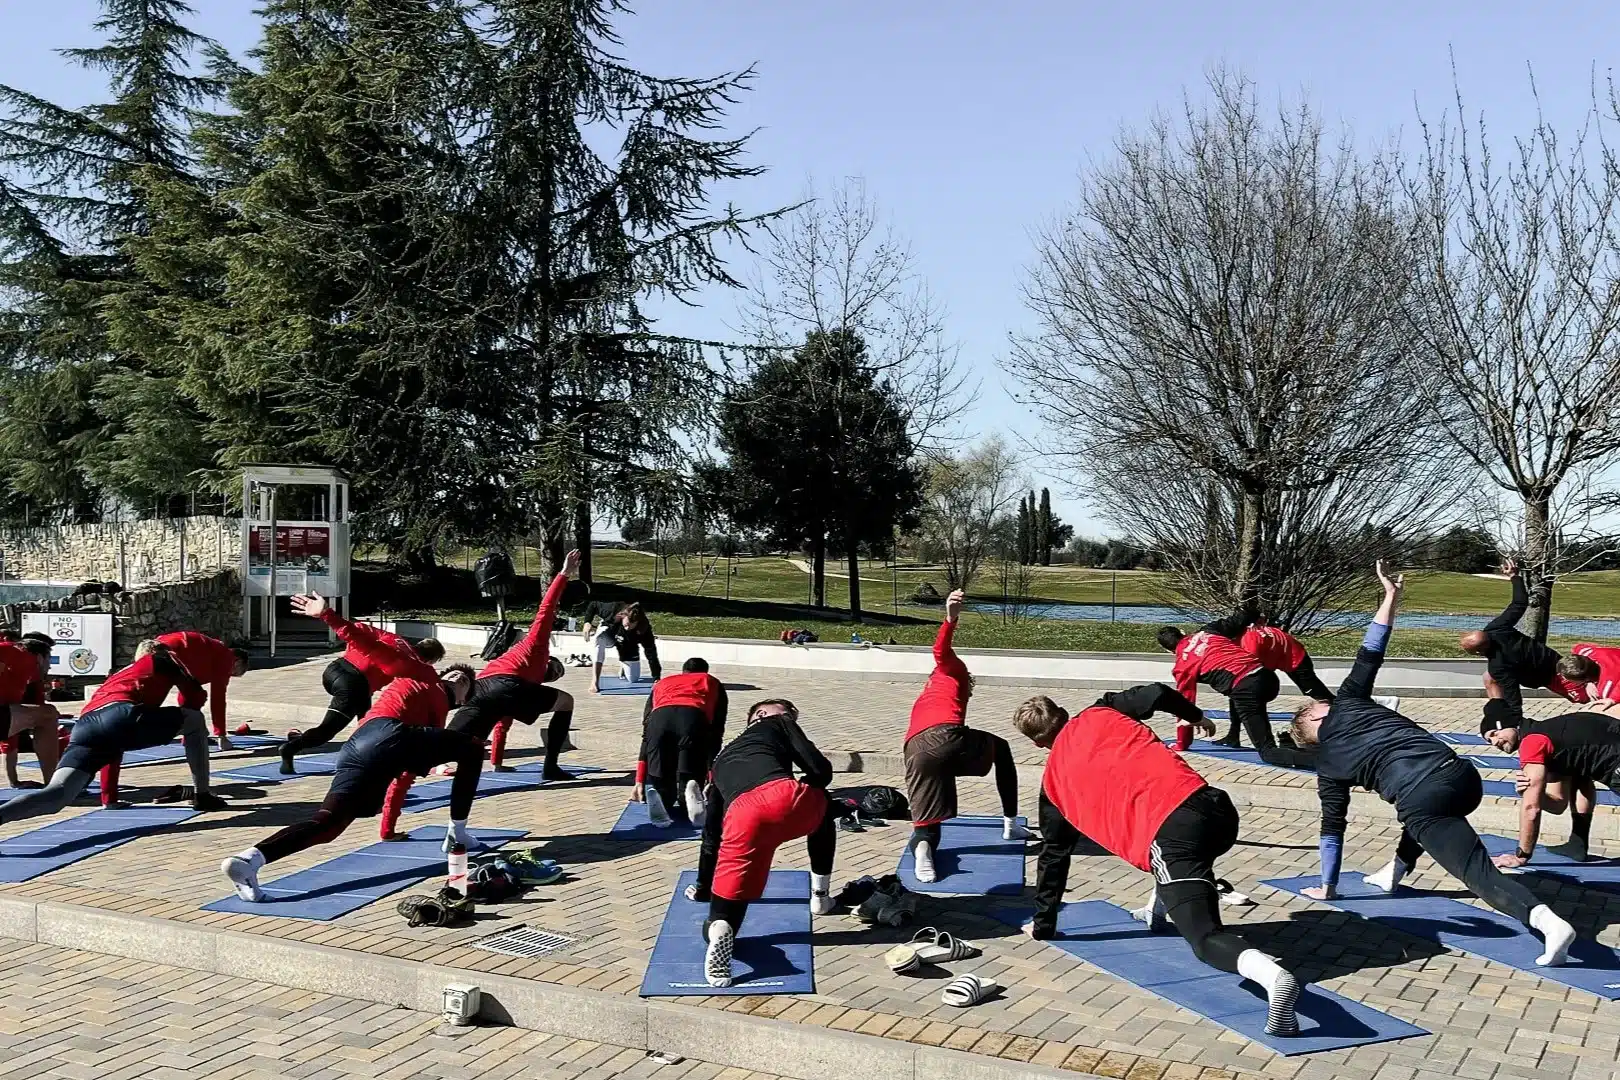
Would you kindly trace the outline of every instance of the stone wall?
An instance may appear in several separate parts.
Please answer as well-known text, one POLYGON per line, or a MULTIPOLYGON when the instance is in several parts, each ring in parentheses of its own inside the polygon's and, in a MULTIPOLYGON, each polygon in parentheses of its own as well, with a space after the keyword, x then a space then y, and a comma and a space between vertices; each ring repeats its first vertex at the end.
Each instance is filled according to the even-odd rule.
POLYGON ((180 630, 193 630, 236 644, 241 635, 241 620, 244 602, 239 575, 233 568, 184 581, 134 587, 116 598, 83 597, 7 606, 0 610, 0 626, 17 630, 22 611, 111 612, 114 616, 114 669, 131 663, 136 645, 145 638, 180 630))
POLYGON ((0 529, 0 579, 43 580, 72 583, 113 580, 129 587, 145 583, 167 582, 241 565, 241 532, 239 518, 195 517, 74 526, 48 526, 18 529, 0 529))

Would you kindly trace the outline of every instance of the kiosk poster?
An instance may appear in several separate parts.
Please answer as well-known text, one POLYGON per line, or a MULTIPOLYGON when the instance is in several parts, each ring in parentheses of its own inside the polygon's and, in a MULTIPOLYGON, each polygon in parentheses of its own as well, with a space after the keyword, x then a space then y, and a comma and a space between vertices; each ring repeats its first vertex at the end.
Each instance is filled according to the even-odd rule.
POLYGON ((287 595, 307 591, 326 596, 346 596, 348 589, 348 549, 346 525, 335 523, 278 523, 273 530, 274 556, 272 560, 272 528, 269 523, 246 523, 247 538, 244 547, 244 583, 250 595, 287 595))

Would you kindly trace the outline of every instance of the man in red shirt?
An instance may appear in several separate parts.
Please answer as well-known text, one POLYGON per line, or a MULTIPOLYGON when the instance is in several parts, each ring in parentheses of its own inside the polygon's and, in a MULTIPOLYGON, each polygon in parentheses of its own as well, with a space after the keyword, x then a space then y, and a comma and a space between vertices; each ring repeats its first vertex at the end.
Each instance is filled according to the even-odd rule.
POLYGON ((1266 1033, 1276 1035, 1298 1034, 1295 1006, 1301 989, 1297 978, 1272 958, 1221 925, 1214 862, 1235 844, 1239 830, 1238 814, 1226 793, 1211 786, 1142 721, 1163 710, 1212 733, 1214 729, 1194 704, 1166 685, 1154 683, 1106 695, 1071 720, 1068 713, 1044 695, 1030 698, 1015 711, 1013 725, 1036 745, 1049 750, 1039 805, 1042 847, 1038 862, 1034 917, 1024 930, 1039 941, 1054 937, 1072 853, 1083 836, 1155 877, 1152 903, 1134 915, 1158 931, 1166 918, 1204 963, 1256 982, 1266 991, 1270 1005, 1266 1033))
POLYGON ((226 809, 226 802, 210 791, 208 725, 198 708, 162 705, 171 690, 177 687, 194 701, 207 694, 160 644, 152 643, 133 664, 113 674, 96 690, 72 728, 70 743, 50 781, 42 789, 25 792, 0 806, 0 824, 58 812, 83 793, 99 769, 115 765, 125 752, 168 743, 182 736, 194 786, 193 807, 199 811, 226 809))
POLYGON ((702 787, 723 741, 728 702, 724 685, 711 675, 705 659, 693 656, 683 664, 682 673, 662 678, 654 684, 644 711, 644 733, 637 762, 632 801, 646 802, 646 787, 650 783, 666 813, 662 822, 652 806, 648 813, 656 825, 672 820, 703 825, 705 809, 702 787))
MULTIPOLYGON (((478 841, 467 832, 467 821, 476 792, 483 744, 468 734, 443 728, 449 708, 467 699, 474 677, 468 665, 455 665, 438 674, 429 669, 426 678, 402 677, 391 681, 342 747, 328 794, 311 817, 276 832, 257 845, 224 860, 220 867, 245 902, 261 902, 264 898, 257 875, 264 866, 316 845, 331 842, 359 817, 378 814, 390 785, 403 774, 422 775, 441 763, 456 761, 461 766, 451 787, 451 826, 445 834, 446 850, 454 843, 476 848, 478 841)), ((320 617, 323 600, 302 596, 294 601, 307 614, 320 617)))
POLYGON ((444 648, 435 638, 425 638, 413 644, 403 637, 364 623, 353 623, 343 620, 348 629, 343 655, 330 663, 323 673, 323 689, 331 696, 326 713, 319 725, 307 731, 292 733, 280 749, 282 774, 290 775, 296 772, 294 761, 297 754, 328 743, 351 722, 369 711, 373 697, 395 678, 419 672, 418 664, 432 666, 444 657, 444 648))
POLYGON ((1248 733, 1250 742, 1264 762, 1294 768, 1311 768, 1312 755, 1291 748, 1279 748, 1268 717, 1268 706, 1280 691, 1276 674, 1240 643, 1254 616, 1251 604, 1230 615, 1207 624, 1190 636, 1173 626, 1162 626, 1156 635, 1161 647, 1174 654, 1173 677, 1177 691, 1188 700, 1196 702, 1197 686, 1200 681, 1228 697, 1232 727, 1219 744, 1235 748, 1241 745, 1238 735, 1239 724, 1248 733))
MULTIPOLYGON (((542 713, 553 713, 546 732, 545 761, 542 774, 544 780, 572 780, 572 775, 559 769, 558 758, 569 738, 574 700, 568 692, 546 685, 563 677, 563 666, 550 658, 550 638, 569 580, 578 574, 580 552, 569 551, 562 570, 551 583, 525 636, 481 671, 469 697, 449 723, 452 729, 469 733, 482 742, 489 739, 503 721, 508 729, 514 720, 533 725, 542 713)), ((503 745, 505 730, 500 728, 503 745)))
POLYGON ((947 597, 946 612, 933 648, 935 667, 913 707, 903 746, 909 800, 914 828, 907 845, 912 848, 917 879, 927 883, 937 880, 933 858, 941 839, 941 823, 958 815, 956 779, 963 776, 986 776, 994 768, 1004 819, 1003 837, 1009 841, 1028 838, 1029 833, 1018 824, 1018 776, 1008 741, 988 732, 967 728, 964 714, 973 689, 973 677, 951 646, 966 595, 958 589, 947 597))
POLYGON ((49 670, 53 641, 43 634, 30 634, 15 642, 0 642, 0 729, 5 732, 5 752, 8 778, 14 776, 18 742, 25 736, 30 736, 42 773, 42 781, 48 784, 56 768, 60 748, 57 735, 59 711, 45 701, 44 686, 49 670))
MULTIPOLYGON (((1258 619, 1244 631, 1239 643, 1244 650, 1253 654, 1268 670, 1285 672, 1304 695, 1318 701, 1331 702, 1334 696, 1315 672, 1312 658, 1300 640, 1279 627, 1270 626, 1262 619, 1258 619)), ((1236 741, 1235 722, 1228 737, 1236 741)))
POLYGON ((1561 658, 1558 665, 1558 672, 1563 684, 1556 688, 1570 700, 1577 703, 1599 702, 1620 700, 1620 648, 1607 647, 1589 643, 1579 643, 1571 647, 1569 654, 1561 658), (1564 687, 1579 688, 1579 694, 1568 691, 1564 687))
POLYGON ((203 696, 187 692, 183 686, 179 705, 184 708, 201 709, 205 696, 209 705, 213 732, 222 751, 234 749, 227 735, 227 687, 231 679, 245 673, 249 664, 249 654, 245 649, 233 648, 219 640, 197 632, 185 631, 161 635, 156 639, 187 672, 200 689, 207 690, 203 696))

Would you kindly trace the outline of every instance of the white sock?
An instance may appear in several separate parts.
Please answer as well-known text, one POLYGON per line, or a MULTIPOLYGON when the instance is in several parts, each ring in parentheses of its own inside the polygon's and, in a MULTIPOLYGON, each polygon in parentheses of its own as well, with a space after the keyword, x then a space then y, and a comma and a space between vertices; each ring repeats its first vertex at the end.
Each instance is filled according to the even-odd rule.
POLYGON ((818 874, 811 872, 811 890, 810 905, 811 913, 815 915, 824 915, 832 913, 835 905, 830 894, 830 874, 818 874))
POLYGON ((459 820, 451 819, 441 849, 448 853, 453 846, 458 845, 470 849, 478 844, 468 831, 466 819, 459 820))
POLYGON ((1257 983, 1270 992, 1283 970, 1276 959, 1254 948, 1243 950, 1237 958, 1238 973, 1244 978, 1257 983))
POLYGON ((830 874, 819 874, 812 872, 810 876, 811 888, 812 893, 816 893, 825 894, 830 892, 830 874))
POLYGON ((265 858, 259 848, 253 847, 239 853, 237 857, 248 863, 255 872, 263 868, 265 864, 265 858))
POLYGON ((927 840, 918 840, 914 846, 914 858, 915 876, 920 882, 931 883, 936 880, 936 873, 933 860, 933 851, 932 846, 927 840))
POLYGON ((644 794, 650 822, 655 825, 664 826, 671 824, 671 819, 662 798, 655 788, 647 787, 644 794))
POLYGON ((1236 965, 1240 976, 1264 987, 1270 1007, 1265 1031, 1275 1035, 1290 1035, 1298 1032, 1296 1006, 1301 989, 1298 980, 1272 957, 1252 947, 1240 953, 1236 965))
POLYGON ((1020 825, 1015 817, 1003 817, 1003 838, 1008 841, 1028 838, 1030 834, 1027 829, 1020 825))
POLYGON ((696 780, 688 780, 684 792, 684 799, 689 818, 694 826, 703 826, 706 814, 706 806, 701 788, 696 780))
POLYGON ((1397 858, 1393 858, 1386 866, 1374 874, 1364 876, 1364 881, 1369 885, 1386 893, 1393 893, 1402 879, 1412 868, 1397 858))
POLYGON ((1544 952, 1537 960, 1537 964, 1543 966, 1560 966, 1567 960, 1568 952, 1576 937, 1574 928, 1545 905, 1539 905, 1530 911, 1529 924, 1543 935, 1546 948, 1544 952))

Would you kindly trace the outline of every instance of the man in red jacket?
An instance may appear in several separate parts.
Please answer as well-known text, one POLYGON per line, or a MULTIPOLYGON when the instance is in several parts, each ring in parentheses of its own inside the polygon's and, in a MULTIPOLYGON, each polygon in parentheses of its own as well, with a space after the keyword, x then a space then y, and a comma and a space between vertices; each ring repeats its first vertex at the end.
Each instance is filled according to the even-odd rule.
POLYGON ((1568 699, 1577 703, 1600 702, 1620 700, 1620 648, 1602 646, 1590 643, 1578 643, 1570 648, 1569 654, 1561 658, 1558 664, 1558 674, 1563 678, 1563 685, 1559 687, 1568 699))
POLYGON ((914 829, 907 843, 912 849, 917 880, 929 883, 937 879, 933 858, 941 839, 941 823, 958 815, 956 779, 963 776, 985 776, 994 770, 1004 818, 1003 837, 1008 840, 1025 839, 1030 834, 1017 823, 1019 778, 1008 742, 996 735, 965 726, 965 712, 973 687, 973 677, 951 646, 965 597, 962 590, 955 590, 946 600, 946 613, 933 648, 935 667, 913 708, 903 747, 909 800, 914 829))
MULTIPOLYGON (((644 733, 637 762, 632 801, 645 802, 649 782, 667 812, 665 819, 703 825, 705 805, 702 787, 723 741, 728 702, 724 685, 710 674, 706 660, 696 656, 684 662, 681 674, 664 677, 654 684, 644 711, 644 733)), ((653 823, 662 824, 658 815, 649 808, 653 823)))
MULTIPOLYGON (((1258 619, 1244 631, 1239 643, 1242 648, 1253 655, 1269 670, 1285 672, 1304 695, 1318 701, 1331 703, 1333 695, 1315 672, 1312 658, 1301 641, 1286 631, 1258 619)), ((1236 718, 1227 738, 1236 741, 1236 718)))
POLYGON ((19 786, 15 779, 15 759, 18 743, 24 736, 30 736, 42 773, 42 782, 49 783, 57 764, 60 748, 57 735, 59 716, 58 710, 45 701, 44 686, 49 670, 53 641, 43 634, 29 634, 17 641, 0 642, 0 732, 4 732, 7 774, 13 786, 19 786))
POLYGON ((481 671, 466 704, 457 711, 449 724, 452 729, 469 733, 483 742, 489 739, 502 721, 533 724, 543 712, 553 714, 546 733, 545 762, 542 775, 545 780, 567 780, 573 777, 559 768, 558 757, 569 738, 574 700, 568 692, 546 685, 562 677, 562 665, 550 660, 550 637, 569 580, 579 573, 580 552, 569 551, 562 570, 551 583, 525 636, 481 671))
MULTIPOLYGON (((222 751, 234 749, 227 735, 227 687, 231 679, 245 673, 249 664, 249 653, 243 649, 229 647, 222 641, 197 632, 185 631, 161 635, 156 639, 187 672, 200 689, 205 689, 214 734, 222 751)), ((182 708, 202 709, 203 697, 182 687, 179 703, 182 708)))
POLYGON ((85 791, 98 770, 116 765, 125 752, 168 743, 182 736, 194 786, 193 807, 198 810, 220 810, 228 805, 210 790, 208 726, 198 708, 162 705, 172 688, 194 701, 207 694, 162 645, 152 644, 133 664, 113 674, 98 687, 73 726, 70 743, 50 781, 43 788, 22 793, 0 807, 0 824, 59 812, 85 791))
MULTIPOLYGON (((477 764, 483 753, 483 744, 467 734, 443 728, 449 708, 466 700, 473 680, 470 667, 457 664, 440 674, 429 669, 427 678, 405 677, 391 681, 340 751, 329 792, 317 810, 308 818, 278 831, 256 845, 224 860, 220 867, 245 902, 261 902, 265 898, 256 876, 264 866, 316 845, 331 842, 359 817, 377 815, 389 788, 402 774, 421 775, 443 762, 456 761, 462 766, 451 786, 450 825, 443 844, 475 847, 479 844, 466 828, 478 781, 477 764)), ((320 611, 304 611, 319 617, 320 611)))
POLYGON ((1301 989, 1297 978, 1272 958, 1222 926, 1213 863, 1235 844, 1239 830, 1238 814, 1226 793, 1210 785, 1142 721, 1163 710, 1212 733, 1214 728, 1190 701, 1166 685, 1155 683, 1105 695, 1073 719, 1047 696, 1030 697, 1014 714, 1013 725, 1037 746, 1049 750, 1040 800, 1042 847, 1038 862, 1034 917, 1024 930, 1039 941, 1054 937, 1073 850, 1083 836, 1155 877, 1154 900, 1134 915, 1158 931, 1165 920, 1188 941, 1200 961, 1260 984, 1271 1004, 1266 1029, 1273 1036, 1299 1033, 1295 1007, 1301 989))
POLYGON ((351 623, 344 620, 349 630, 343 655, 330 663, 323 673, 323 689, 331 696, 325 715, 319 725, 307 731, 291 734, 280 749, 282 774, 292 775, 296 772, 294 761, 297 754, 328 743, 351 722, 369 711, 374 696, 396 678, 416 672, 419 664, 433 665, 444 657, 444 648, 435 638, 425 638, 413 644, 402 637, 365 623, 351 623))

